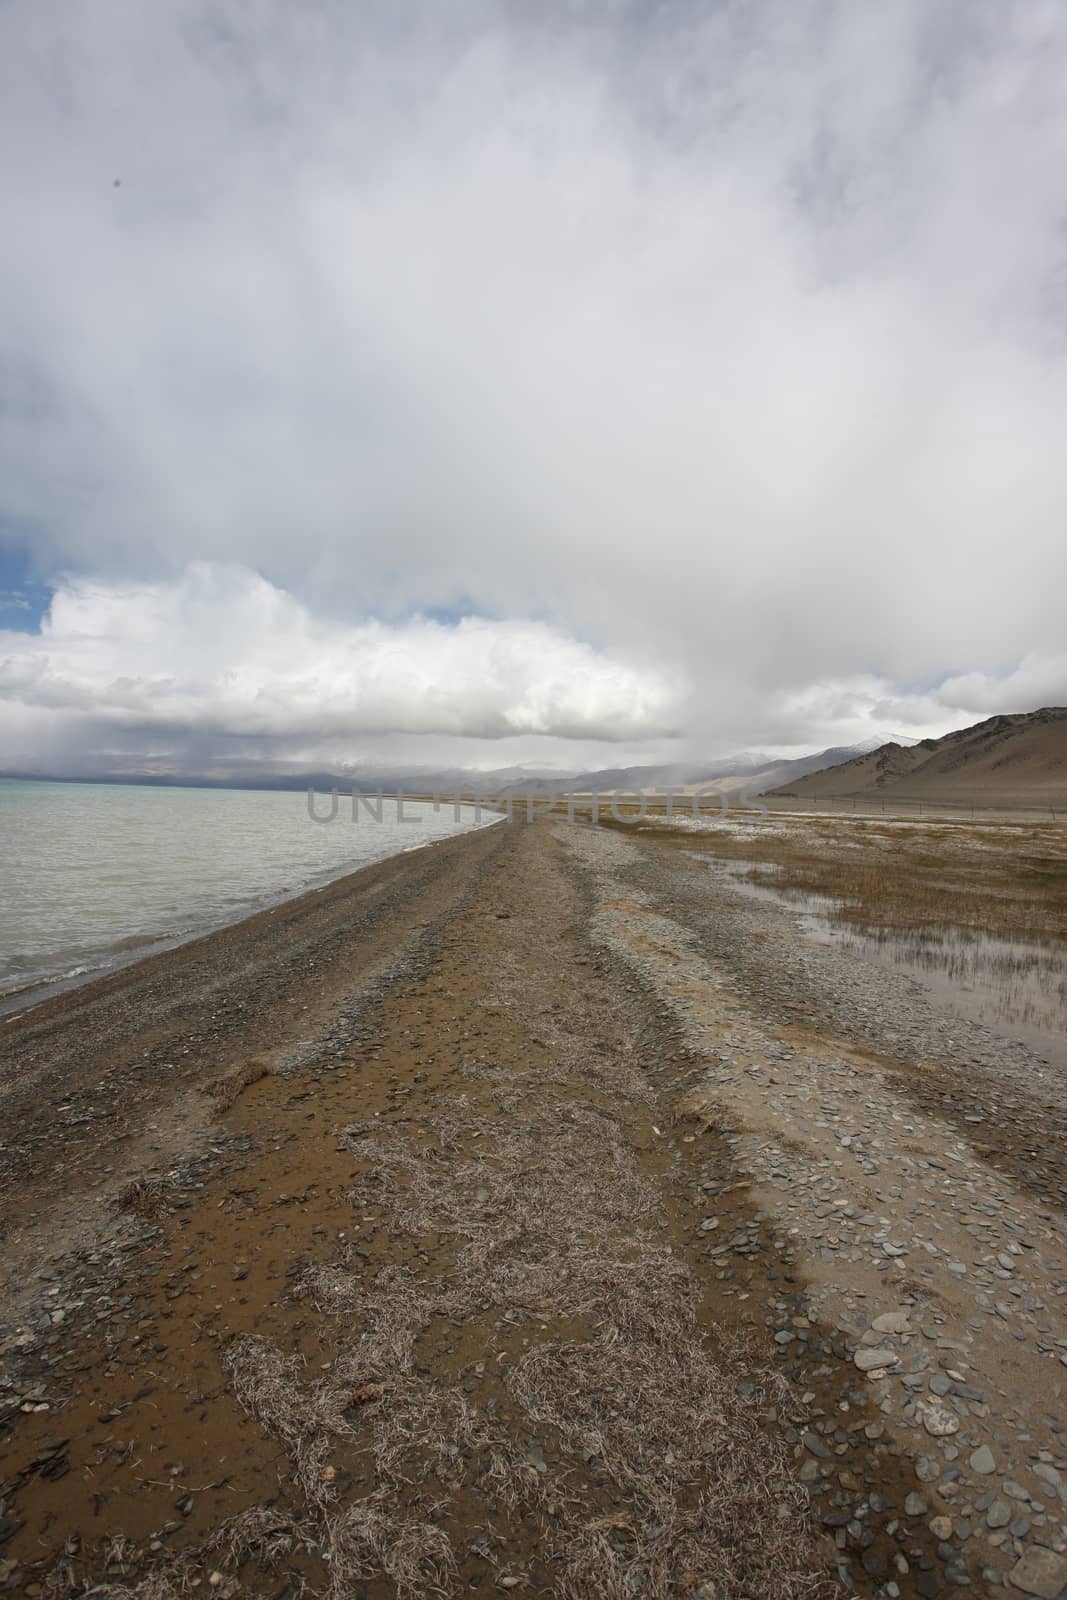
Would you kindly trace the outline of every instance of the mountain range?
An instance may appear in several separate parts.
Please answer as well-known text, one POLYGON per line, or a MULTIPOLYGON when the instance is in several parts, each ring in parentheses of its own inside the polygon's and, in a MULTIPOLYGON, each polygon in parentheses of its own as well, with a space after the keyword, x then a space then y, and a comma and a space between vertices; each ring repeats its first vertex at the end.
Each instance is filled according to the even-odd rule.
POLYGON ((336 770, 309 770, 293 764, 237 762, 191 773, 149 765, 74 773, 0 771, 0 776, 179 786, 326 791, 335 786, 365 792, 533 797, 570 793, 690 792, 705 785, 739 797, 763 794, 782 800, 876 799, 1002 807, 1067 806, 1067 707, 1047 707, 1031 712, 998 715, 935 739, 874 738, 857 745, 832 747, 800 758, 785 759, 750 751, 707 761, 552 772, 518 766, 478 773, 464 768, 405 767, 393 769, 354 766, 336 770))
POLYGON ((766 792, 776 798, 806 800, 847 798, 997 806, 1002 808, 1067 805, 1067 707, 1046 707, 1032 712, 997 715, 937 739, 924 739, 907 746, 892 740, 842 763, 830 762, 806 774, 796 773, 766 792))
POLYGON ((335 786, 365 792, 451 795, 458 792, 497 797, 544 797, 556 792, 601 793, 674 790, 681 793, 709 784, 728 792, 754 793, 855 758, 883 742, 877 739, 846 747, 832 747, 804 757, 785 760, 753 751, 701 762, 633 766, 592 770, 552 771, 515 766, 482 772, 459 768, 408 767, 393 769, 359 766, 337 770, 310 770, 293 764, 248 762, 220 764, 192 773, 151 764, 120 766, 74 772, 0 770, 0 777, 57 781, 124 783, 153 786, 304 790, 310 787, 324 791, 335 786))

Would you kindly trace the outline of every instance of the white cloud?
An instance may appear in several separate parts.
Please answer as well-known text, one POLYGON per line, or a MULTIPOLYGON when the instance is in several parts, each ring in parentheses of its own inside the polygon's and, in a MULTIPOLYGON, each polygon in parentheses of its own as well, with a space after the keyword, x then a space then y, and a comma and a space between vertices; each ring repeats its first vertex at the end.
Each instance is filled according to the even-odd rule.
MULTIPOLYGON (((359 704, 359 726, 402 734, 550 729, 578 745, 593 728, 635 743, 680 720, 689 749, 847 741, 908 719, 918 728, 1012 695, 1067 700, 1063 649, 1067 241, 1060 181, 1067 142, 1067 16, 1045 0, 958 7, 914 0, 883 8, 772 0, 741 6, 458 2, 455 7, 310 4, 42 0, 0 12, 0 113, 8 225, 0 277, 0 521, 33 533, 40 573, 94 573, 93 593, 181 593, 190 561, 267 573, 288 639, 305 630, 309 652, 273 679, 250 612, 219 673, 207 638, 201 688, 192 687, 182 616, 157 613, 164 670, 116 643, 107 717, 156 726, 287 728, 330 739, 359 704), (437 612, 528 620, 435 629, 417 617, 437 612), (361 640, 361 688, 338 676, 341 638, 361 640), (504 651, 515 694, 485 688, 504 651)), ((24 694, 100 696, 64 657, 24 694)))
POLYGON ((131 727, 149 739, 204 735, 258 740, 263 749, 316 748, 330 741, 358 742, 377 735, 430 735, 494 741, 523 735, 582 741, 638 740, 671 733, 680 698, 679 683, 653 670, 639 670, 539 622, 464 619, 451 626, 418 617, 399 624, 371 622, 355 626, 315 619, 302 604, 247 569, 200 563, 174 580, 145 584, 69 580, 55 595, 39 636, 0 631, 0 703, 19 708, 20 737, 26 739, 27 713, 62 716, 67 737, 76 743, 131 727))
MULTIPOLYGON (((521 763, 567 770, 670 760, 693 752, 678 732, 682 710, 699 700, 679 672, 599 651, 540 621, 467 618, 448 624, 421 617, 353 625, 317 618, 301 602, 246 568, 196 562, 177 578, 149 583, 67 579, 54 595, 40 634, 0 630, 0 767, 75 771, 138 767, 140 755, 166 770, 239 765, 243 761, 406 768, 411 765, 497 767, 521 763)), ((789 752, 881 735, 933 736, 999 710, 1049 702, 1067 667, 1061 658, 1028 658, 1001 678, 975 673, 906 695, 874 676, 816 681, 769 699, 760 712, 770 748, 789 752)))
POLYGON ((1063 704, 1067 682, 1067 649, 1054 654, 1029 653, 1012 669, 999 675, 983 672, 972 672, 948 678, 938 689, 937 700, 941 706, 955 708, 980 716, 1022 708, 1026 709, 1063 704))

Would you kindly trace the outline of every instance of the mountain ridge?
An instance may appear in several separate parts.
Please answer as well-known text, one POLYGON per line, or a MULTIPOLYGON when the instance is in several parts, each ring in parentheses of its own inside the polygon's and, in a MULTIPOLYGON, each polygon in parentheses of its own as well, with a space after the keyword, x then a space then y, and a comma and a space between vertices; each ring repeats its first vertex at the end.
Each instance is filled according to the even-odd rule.
POLYGON ((976 803, 1021 806, 1067 804, 1067 707, 1046 706, 1032 712, 1000 713, 935 739, 924 739, 908 747, 889 741, 870 753, 797 776, 762 792, 775 799, 885 799, 955 803, 976 803))
POLYGON ((711 760, 664 763, 602 769, 549 772, 531 767, 507 767, 484 773, 461 768, 304 768, 293 765, 234 763, 187 773, 163 767, 96 768, 70 772, 8 767, 0 771, 0 778, 34 781, 107 783, 157 787, 233 788, 254 790, 349 789, 354 783, 358 792, 443 793, 463 792, 503 798, 546 797, 554 791, 589 792, 684 789, 717 783, 726 793, 743 790, 753 793, 774 783, 852 759, 868 741, 862 745, 834 746, 801 757, 781 758, 750 751, 711 760))

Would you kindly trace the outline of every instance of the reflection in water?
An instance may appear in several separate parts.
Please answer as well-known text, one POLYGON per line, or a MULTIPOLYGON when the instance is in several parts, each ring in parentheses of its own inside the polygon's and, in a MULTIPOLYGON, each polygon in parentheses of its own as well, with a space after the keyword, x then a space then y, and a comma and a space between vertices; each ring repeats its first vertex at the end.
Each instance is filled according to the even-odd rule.
POLYGON ((1022 1040, 1038 1054, 1067 1066, 1067 944, 1059 940, 1023 941, 1000 938, 977 931, 941 926, 910 928, 862 927, 838 920, 842 901, 751 881, 744 873, 754 869, 765 875, 767 867, 743 861, 733 875, 736 885, 749 897, 788 906, 800 914, 805 935, 815 941, 846 948, 917 978, 948 1011, 981 1022, 1003 1037, 1022 1040))

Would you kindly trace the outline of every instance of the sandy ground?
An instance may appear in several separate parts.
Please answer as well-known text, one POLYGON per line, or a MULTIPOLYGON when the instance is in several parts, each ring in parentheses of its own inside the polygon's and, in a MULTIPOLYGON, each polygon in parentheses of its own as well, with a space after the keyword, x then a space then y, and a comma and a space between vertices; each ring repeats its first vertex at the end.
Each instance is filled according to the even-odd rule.
MULTIPOLYGON (((701 1596, 1060 1594, 1067 1582, 1062 1523, 1064 1379, 1062 1214, 966 1140, 960 1063, 925 1063, 952 1078, 957 1120, 909 1092, 916 1064, 878 1055, 866 1042, 780 1014, 713 954, 692 907, 693 867, 646 843, 552 820, 504 825, 397 859, 60 999, 0 1027, 4 1327, 0 1339, 0 1585, 27 1594, 318 1593, 367 1597, 502 1590, 578 1596, 701 1596), (271 1067, 238 1093, 211 1093, 253 1059, 271 1067)), ((720 889, 715 910, 766 955, 770 931, 720 889)))

